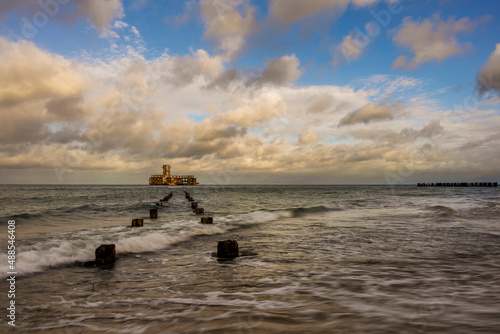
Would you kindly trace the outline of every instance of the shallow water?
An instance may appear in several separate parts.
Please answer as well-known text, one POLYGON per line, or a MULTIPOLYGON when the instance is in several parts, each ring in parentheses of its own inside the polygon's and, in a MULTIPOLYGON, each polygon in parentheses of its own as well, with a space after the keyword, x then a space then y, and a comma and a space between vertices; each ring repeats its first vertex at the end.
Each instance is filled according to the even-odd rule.
MULTIPOLYGON (((202 186, 186 189, 214 220, 214 225, 201 225, 190 209, 181 187, 117 186, 2 186, 0 214, 5 237, 8 219, 16 219, 17 253, 16 332, 83 333, 105 331, 111 333, 487 333, 498 333, 500 326, 500 194, 497 188, 434 188, 367 186, 202 186), (77 263, 92 260, 95 248, 103 243, 115 243, 119 259, 112 267, 83 268, 77 263), (231 261, 218 261, 214 255, 218 240, 237 239, 243 256, 231 261), (148 220, 150 206, 171 191, 175 195, 159 212, 159 220, 148 220), (131 218, 146 218, 144 228, 129 229, 131 218)), ((6 253, 0 254, 0 275, 6 278, 6 253)), ((7 284, 3 279, 0 289, 7 292, 7 284)), ((12 330, 4 321, 2 331, 12 330)), ((3 236, 2 251, 8 248, 3 236)))

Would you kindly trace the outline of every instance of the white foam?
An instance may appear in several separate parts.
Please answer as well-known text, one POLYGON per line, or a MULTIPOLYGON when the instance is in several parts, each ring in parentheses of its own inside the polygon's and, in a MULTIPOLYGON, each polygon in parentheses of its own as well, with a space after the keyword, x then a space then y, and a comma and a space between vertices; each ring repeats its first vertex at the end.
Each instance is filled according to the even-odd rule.
MULTIPOLYGON (((224 233, 231 229, 244 225, 264 223, 278 220, 282 218, 292 217, 292 213, 288 211, 256 211, 247 213, 216 218, 216 225, 203 225, 190 221, 183 220, 175 221, 160 225, 152 225, 139 229, 127 229, 120 227, 99 228, 86 230, 75 233, 61 233, 51 239, 18 249, 15 266, 18 276, 42 271, 48 268, 80 262, 90 261, 94 259, 95 249, 101 244, 115 243, 117 254, 133 253, 139 253, 164 249, 176 243, 182 242, 201 235, 212 235, 224 233)), ((5 277, 8 271, 7 254, 0 252, 0 277, 5 277)))
MULTIPOLYGON (((95 247, 92 245, 86 245, 80 241, 72 242, 67 241, 61 243, 59 246, 50 248, 45 250, 36 250, 22 251, 17 254, 15 265, 16 272, 20 275, 42 271, 46 268, 73 263, 79 261, 83 262, 92 258, 94 253, 95 247)), ((4 266, 0 266, 0 275, 6 275, 7 269, 7 265, 4 266)), ((7 262, 7 258, 6 254, 1 254, 0 259, 2 264, 7 262)), ((40 245, 35 245, 34 249, 40 249, 40 245)))
POLYGON ((257 224, 270 222, 278 220, 282 218, 289 218, 293 216, 293 213, 290 211, 255 211, 253 212, 236 215, 232 215, 225 217, 218 218, 218 221, 226 222, 231 224, 242 225, 257 224))

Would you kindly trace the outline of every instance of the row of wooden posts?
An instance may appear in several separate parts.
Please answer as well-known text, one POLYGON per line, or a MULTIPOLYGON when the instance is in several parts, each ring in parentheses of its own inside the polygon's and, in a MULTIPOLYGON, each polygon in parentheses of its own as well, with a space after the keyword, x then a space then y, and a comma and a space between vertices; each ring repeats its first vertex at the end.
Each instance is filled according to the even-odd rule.
POLYGON ((461 183, 417 183, 418 188, 419 187, 498 187, 498 182, 463 182, 461 183))
MULTIPOLYGON (((96 260, 94 261, 86 262, 85 265, 102 265, 111 264, 117 261, 115 244, 104 244, 106 245, 101 245, 96 249, 95 254, 96 260)), ((219 241, 217 247, 217 257, 225 259, 234 258, 239 256, 239 247, 236 240, 225 240, 223 241, 219 241)), ((198 207, 198 202, 195 202, 193 198, 188 192, 185 191, 185 197, 191 204, 191 208, 196 215, 204 214, 204 208, 198 207)), ((143 227, 144 223, 144 219, 140 218, 133 219, 130 227, 133 228, 143 227)), ((162 207, 164 203, 169 201, 169 199, 173 197, 173 193, 171 192, 155 204, 162 207)), ((150 219, 158 219, 158 208, 150 208, 150 219)), ((213 217, 201 217, 201 224, 213 224, 213 217)))

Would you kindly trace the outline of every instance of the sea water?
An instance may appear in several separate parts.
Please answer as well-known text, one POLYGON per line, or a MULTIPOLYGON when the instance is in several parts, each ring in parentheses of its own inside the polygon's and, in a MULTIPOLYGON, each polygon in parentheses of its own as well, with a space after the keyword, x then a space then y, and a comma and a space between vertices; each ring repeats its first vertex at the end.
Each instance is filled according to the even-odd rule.
POLYGON ((95 332, 120 333, 473 333, 500 333, 500 190, 496 188, 418 188, 414 186, 206 186, 191 187, 141 186, 90 186, 6 185, 0 187, 0 262, 2 317, 0 332, 90 333, 95 332), (16 221, 16 328, 7 325, 8 289, 7 260, 8 220, 16 221), (118 260, 113 266, 83 267, 82 262, 93 260, 98 245, 115 243, 118 260), (237 239, 242 257, 227 261, 219 261, 215 255, 218 240, 237 239), (202 225, 185 198, 183 190, 187 190, 214 221, 214 225, 202 225), (158 209, 158 219, 149 220, 149 209, 171 191, 174 197, 158 209), (133 218, 144 218, 144 228, 127 228, 133 218))

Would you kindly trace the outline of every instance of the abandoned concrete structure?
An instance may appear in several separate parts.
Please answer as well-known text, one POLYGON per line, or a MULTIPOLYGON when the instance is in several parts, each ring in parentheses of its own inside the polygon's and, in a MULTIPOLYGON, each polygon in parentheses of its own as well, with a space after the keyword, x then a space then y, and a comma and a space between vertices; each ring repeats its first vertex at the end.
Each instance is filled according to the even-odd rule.
POLYGON ((149 184, 152 185, 191 185, 193 186, 198 185, 196 178, 192 175, 183 176, 171 175, 171 165, 163 165, 163 175, 152 175, 149 179, 149 184))

